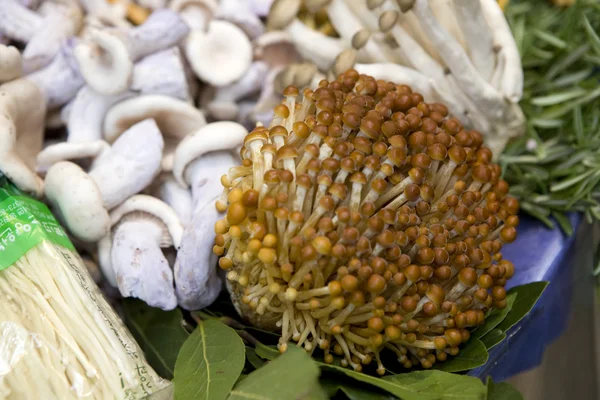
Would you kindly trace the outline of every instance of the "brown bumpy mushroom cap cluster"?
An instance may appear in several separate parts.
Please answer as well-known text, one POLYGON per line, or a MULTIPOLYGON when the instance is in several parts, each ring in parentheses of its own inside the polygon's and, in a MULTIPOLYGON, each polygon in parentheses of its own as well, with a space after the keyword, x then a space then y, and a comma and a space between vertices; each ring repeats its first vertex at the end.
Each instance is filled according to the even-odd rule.
POLYGON ((219 266, 227 271, 228 288, 239 313, 256 326, 281 332, 280 351, 286 351, 290 339, 311 353, 318 347, 325 351, 325 362, 333 362, 332 352, 344 357, 342 363, 358 370, 375 360, 378 373, 386 372, 379 357, 382 350, 394 351, 405 368, 421 365, 425 369, 458 353, 460 344, 469 339, 471 329, 481 324, 488 309, 506 307, 506 282, 514 274, 514 265, 501 256, 502 245, 516 240, 518 201, 507 196, 508 184, 500 178, 500 166, 491 164, 492 154, 482 143, 481 133, 464 129, 456 119, 449 117, 445 105, 428 103, 408 86, 377 80, 350 69, 332 82, 322 81, 316 90, 305 89, 301 98, 296 87, 288 87, 269 127, 259 126, 247 136, 241 153, 243 165, 231 169, 222 179, 225 190, 216 207, 227 215, 216 224, 215 254, 221 255, 219 266))

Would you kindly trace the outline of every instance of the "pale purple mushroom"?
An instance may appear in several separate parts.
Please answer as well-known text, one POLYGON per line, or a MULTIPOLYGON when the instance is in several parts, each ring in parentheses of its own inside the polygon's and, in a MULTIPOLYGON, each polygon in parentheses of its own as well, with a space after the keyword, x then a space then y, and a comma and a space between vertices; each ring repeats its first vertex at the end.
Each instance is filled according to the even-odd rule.
POLYGON ((0 10, 0 32, 13 39, 26 44, 23 54, 23 68, 26 73, 35 71, 49 64, 59 50, 64 40, 76 34, 82 26, 82 11, 77 3, 65 2, 44 2, 37 11, 30 10, 26 6, 15 0, 3 0, 3 4, 0 10))
POLYGON ((110 213, 112 232, 102 240, 102 245, 99 249, 103 254, 101 258, 103 271, 110 283, 117 286, 122 296, 139 298, 151 306, 167 310, 174 309, 177 305, 171 267, 162 249, 170 247, 180 248, 183 227, 178 216, 167 204, 156 198, 144 195, 134 195, 110 213))
POLYGON ((151 183, 159 172, 164 144, 160 130, 153 120, 149 119, 136 124, 126 131, 110 148, 94 161, 88 174, 75 164, 64 161, 54 164, 48 171, 45 178, 46 196, 48 200, 71 233, 80 240, 91 242, 97 241, 106 235, 110 227, 108 211, 122 203, 131 196, 140 192, 151 183))
POLYGON ((142 25, 128 30, 118 29, 89 29, 87 36, 75 50, 75 54, 79 64, 81 72, 87 84, 95 90, 104 94, 115 94, 123 91, 130 87, 134 67, 133 63, 144 57, 175 45, 188 34, 189 28, 178 14, 168 9, 159 9, 152 13, 142 25))
POLYGON ((52 110, 62 106, 73 99, 79 90, 84 85, 84 81, 79 71, 73 52, 77 42, 77 38, 71 38, 65 41, 50 63, 42 69, 39 70, 26 76, 27 79, 35 83, 45 95, 47 102, 47 107, 52 110))
POLYGON ((177 297, 181 306, 187 309, 199 309, 212 303, 220 291, 221 282, 217 275, 216 260, 211 251, 215 235, 212 228, 220 216, 213 205, 222 192, 220 177, 240 161, 233 154, 233 150, 242 145, 244 137, 249 133, 242 125, 232 122, 216 122, 207 125, 182 141, 175 153, 173 173, 177 181, 184 187, 192 186, 193 216, 192 220, 185 230, 174 268, 177 297))
POLYGON ((183 66, 178 48, 174 47, 141 59, 134 67, 133 81, 130 90, 114 95, 103 95, 86 86, 80 89, 70 107, 67 120, 68 134, 66 141, 45 148, 37 157, 38 171, 42 172, 46 170, 53 164, 59 161, 93 158, 97 157, 110 146, 103 138, 103 123, 108 110, 121 101, 134 97, 136 93, 141 94, 159 94, 187 100, 189 96, 188 88, 183 66))

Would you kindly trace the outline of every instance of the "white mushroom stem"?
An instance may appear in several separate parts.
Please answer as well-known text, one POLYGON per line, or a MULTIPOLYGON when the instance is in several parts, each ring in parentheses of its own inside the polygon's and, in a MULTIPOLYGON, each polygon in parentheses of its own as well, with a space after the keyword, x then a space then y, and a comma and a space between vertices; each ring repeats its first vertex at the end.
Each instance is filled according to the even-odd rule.
POLYGON ((185 174, 185 180, 189 183, 191 187, 193 206, 192 210, 198 210, 210 203, 222 193, 223 187, 219 178, 231 168, 237 165, 240 161, 230 151, 216 151, 205 154, 191 162, 187 168, 185 174))
POLYGON ((22 61, 20 53, 18 49, 12 46, 5 46, 4 44, 0 44, 0 84, 17 78, 21 75, 22 71, 22 61))
POLYGON ((55 55, 59 50, 66 39, 72 37, 80 30, 82 23, 82 11, 77 3, 45 2, 40 8, 40 12, 44 14, 44 23, 40 30, 35 34, 27 44, 23 53, 23 66, 26 73, 38 70, 51 62, 55 55))
POLYGON ((43 143, 43 134, 45 123, 45 100, 37 87, 29 81, 23 79, 19 79, 0 85, 0 171, 5 175, 22 190, 40 197, 43 190, 43 183, 33 170, 35 163, 35 154, 41 150, 43 143))
POLYGON ((103 139, 103 122, 106 114, 111 107, 119 102, 134 96, 133 92, 125 92, 117 95, 107 96, 100 94, 86 86, 79 90, 72 104, 68 119, 68 132, 67 143, 84 143, 103 139))
POLYGON ((110 150, 101 157, 97 158, 92 165, 89 175, 97 184, 102 196, 104 206, 108 211, 120 204, 132 195, 140 192, 152 182, 160 170, 164 143, 160 130, 153 120, 147 119, 133 126, 129 129, 115 141, 110 150))
POLYGON ((463 90, 476 104, 480 104, 486 115, 497 118, 501 116, 503 108, 503 98, 492 86, 483 79, 470 61, 468 56, 464 50, 460 45, 451 35, 437 20, 433 14, 427 0, 415 0, 412 10, 421 23, 421 27, 430 39, 443 60, 457 80, 463 90))
POLYGON ((26 43, 42 28, 43 22, 43 17, 24 6, 17 0, 4 0, 0 11, 0 32, 9 37, 15 40, 26 43))
POLYGON ((493 0, 481 0, 481 10, 485 19, 491 30, 495 49, 499 50, 498 54, 498 58, 503 60, 503 68, 501 89, 504 96, 514 103, 516 103, 521 99, 523 92, 523 73, 520 55, 512 33, 503 12, 497 3, 493 0))
POLYGON ((496 56, 494 52, 494 44, 490 29, 486 22, 482 12, 480 0, 453 0, 455 14, 460 21, 460 28, 464 34, 464 38, 467 44, 471 60, 481 76, 490 83, 496 62, 496 56))
POLYGON ((189 28, 178 14, 171 10, 167 9, 160 9, 153 12, 143 24, 129 31, 127 37, 132 60, 136 60, 161 50, 169 48, 180 42, 189 32, 189 28))
MULTIPOLYGON (((248 134, 246 128, 236 122, 223 121, 209 124, 198 130, 181 142, 175 151, 173 171, 173 175, 179 184, 183 187, 187 187, 191 182, 186 178, 191 178, 186 173, 186 169, 196 160, 202 158, 205 154, 213 152, 219 152, 223 150, 232 151, 243 144, 244 137, 248 134)), ((220 174, 212 177, 212 180, 218 181, 217 176, 219 177, 228 170, 224 169, 220 174)), ((231 161, 225 157, 220 160, 227 164, 231 161)))
POLYGON ((176 293, 180 306, 189 310, 195 310, 203 308, 211 304, 218 296, 222 287, 222 282, 217 273, 217 256, 211 251, 215 240, 214 225, 224 215, 216 210, 214 203, 216 197, 201 209, 197 210, 191 223, 184 232, 174 269, 174 274, 176 286, 176 293))
POLYGON ((73 50, 76 44, 76 39, 73 38, 66 41, 58 52, 54 57, 51 63, 42 69, 26 76, 27 79, 35 83, 44 94, 47 100, 47 105, 49 109, 55 109, 65 104, 75 97, 80 88, 84 85, 84 81, 80 73, 75 59, 73 54, 73 50))
POLYGON ((76 48, 75 53, 80 66, 81 72, 88 85, 100 93, 109 94, 115 94, 127 89, 130 85, 134 62, 146 56, 175 45, 188 33, 189 29, 183 20, 173 11, 166 9, 160 9, 151 14, 149 18, 141 25, 128 31, 90 29, 87 38, 76 48))
POLYGON ((158 197, 172 208, 179 217, 184 227, 187 227, 191 222, 193 214, 193 204, 191 191, 187 188, 183 188, 176 182, 174 178, 171 177, 164 180, 160 185, 158 197))
POLYGON ((268 73, 268 65, 261 61, 255 61, 250 67, 244 76, 239 80, 230 85, 218 88, 215 95, 212 100, 207 106, 207 111, 215 118, 219 120, 227 120, 236 119, 238 114, 239 108, 237 104, 239 100, 259 92, 263 86, 266 77, 268 73))
POLYGON ((41 173, 47 171, 51 166, 60 161, 85 159, 88 158, 97 158, 110 151, 110 146, 105 140, 99 140, 83 143, 73 143, 61 142, 48 146, 37 155, 37 171, 41 173))
POLYGON ((319 32, 308 27, 298 19, 294 19, 286 28, 299 53, 306 59, 316 64, 319 69, 324 70, 328 70, 333 64, 337 56, 345 49, 345 45, 341 39, 332 38, 322 34, 319 32))
POLYGON ((164 233, 162 222, 143 216, 123 221, 115 231, 111 254, 111 263, 120 292, 123 296, 140 298, 152 307, 156 307, 166 310, 174 309, 177 305, 173 284, 173 273, 166 258, 161 249, 164 233))
POLYGON ((189 89, 181 53, 178 47, 175 46, 170 48, 160 51, 145 57, 135 64, 133 71, 133 76, 130 90, 143 94, 159 94, 175 98, 186 101, 191 101, 189 89))
MULTIPOLYGON (((344 38, 349 44, 351 41, 353 36, 359 31, 363 29, 363 25, 360 21, 352 12, 348 7, 344 0, 332 0, 327 9, 327 13, 332 24, 343 39, 344 38)), ((383 62, 387 61, 378 45, 373 41, 368 41, 361 50, 361 61, 366 62, 383 62)))

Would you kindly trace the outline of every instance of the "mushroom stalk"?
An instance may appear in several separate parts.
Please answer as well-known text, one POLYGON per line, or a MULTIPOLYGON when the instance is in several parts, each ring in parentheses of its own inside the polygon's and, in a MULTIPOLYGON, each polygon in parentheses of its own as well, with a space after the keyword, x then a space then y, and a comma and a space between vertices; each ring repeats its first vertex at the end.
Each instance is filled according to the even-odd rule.
POLYGON ((197 209, 191 222, 184 232, 174 268, 174 273, 176 285, 176 293, 179 304, 184 308, 190 310, 197 310, 212 304, 219 294, 222 288, 222 282, 217 273, 217 257, 211 252, 215 237, 213 226, 224 215, 215 209, 214 204, 215 197, 202 208, 197 209))
POLYGON ((30 80, 36 84, 44 94, 47 100, 47 107, 50 109, 55 109, 62 106, 74 98, 79 90, 84 85, 84 81, 79 71, 73 52, 76 45, 76 39, 69 39, 64 44, 50 63, 44 68, 26 76, 26 79, 30 80))
POLYGON ((216 151, 203 155, 190 163, 186 169, 185 180, 190 184, 192 193, 193 205, 193 210, 200 210, 213 201, 221 194, 222 190, 221 182, 217 178, 221 176, 238 163, 238 160, 228 151, 216 151))
POLYGON ((119 290, 123 296, 139 298, 147 302, 150 306, 160 308, 164 310, 171 310, 177 306, 177 300, 175 296, 173 284, 173 275, 168 262, 161 250, 161 246, 164 242, 164 228, 154 220, 139 217, 125 220, 118 226, 114 235, 113 245, 111 253, 111 263, 114 270, 119 290))
POLYGON ((183 225, 187 227, 192 220, 193 212, 193 205, 192 196, 190 190, 186 188, 182 188, 175 180, 175 179, 169 176, 160 185, 158 197, 171 207, 179 217, 183 225))

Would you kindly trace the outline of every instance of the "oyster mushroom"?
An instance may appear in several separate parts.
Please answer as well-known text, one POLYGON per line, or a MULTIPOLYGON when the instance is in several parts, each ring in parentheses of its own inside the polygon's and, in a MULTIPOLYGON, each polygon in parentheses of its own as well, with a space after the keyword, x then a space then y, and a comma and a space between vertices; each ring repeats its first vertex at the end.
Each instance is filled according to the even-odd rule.
POLYGON ((23 53, 23 68, 26 73, 32 72, 49 64, 60 48, 64 40, 76 34, 80 29, 82 22, 82 12, 77 2, 46 1, 39 7, 38 12, 29 9, 15 0, 5 0, 0 15, 0 32, 18 41, 26 43, 23 53))
POLYGON ((206 107, 207 112, 214 118, 218 120, 236 120, 239 110, 238 101, 242 99, 253 95, 260 92, 263 87, 268 71, 269 67, 264 61, 255 61, 250 67, 243 77, 230 85, 217 88, 213 97, 206 107))
POLYGON ((0 171, 12 181, 20 189, 41 198, 43 190, 43 182, 34 171, 35 157, 42 147, 45 122, 46 106, 44 97, 36 85, 25 79, 17 79, 0 85, 0 171))
POLYGON ((179 13, 179 14, 190 28, 192 30, 206 31, 209 22, 214 16, 218 8, 218 3, 214 0, 172 0, 169 5, 169 8, 179 13))
POLYGON ((244 31, 247 36, 251 39, 255 39, 264 33, 265 27, 262 21, 252 10, 252 4, 245 0, 221 0, 218 8, 215 14, 215 18, 225 20, 235 24, 244 31))
POLYGON ((386 372, 380 356, 384 350, 395 356, 405 368, 428 368, 460 352, 459 346, 470 338, 470 329, 482 325, 489 309, 506 307, 506 282, 514 273, 514 265, 500 254, 502 246, 515 240, 519 203, 508 195, 508 184, 501 179, 501 167, 491 163, 493 153, 483 145, 483 134, 466 128, 440 103, 428 102, 409 86, 378 80, 350 69, 332 81, 323 81, 315 91, 306 90, 301 98, 297 88, 286 88, 284 101, 276 107, 272 130, 259 126, 245 138, 247 150, 242 152, 243 164, 252 167, 246 178, 225 182, 225 202, 217 202, 217 209, 227 215, 215 224, 215 254, 220 255, 219 266, 226 271, 227 287, 241 317, 261 328, 282 332, 278 350, 285 353, 291 340, 310 353, 320 346, 326 363, 333 363, 332 350, 344 358, 341 364, 357 370, 375 361, 379 375, 386 372), (271 164, 265 147, 279 147, 277 160, 271 164), (327 116, 342 113, 340 121, 327 116))
POLYGON ((72 103, 68 118, 68 135, 66 141, 45 148, 37 157, 38 171, 45 171, 53 164, 59 161, 93 158, 97 157, 109 147, 108 143, 103 140, 103 125, 106 114, 111 107, 123 100, 134 97, 136 93, 143 94, 158 94, 170 96, 184 100, 189 98, 188 87, 181 60, 179 50, 175 47, 154 54, 141 60, 135 65, 131 89, 115 95, 103 95, 86 86, 79 91, 72 103))
POLYGON ((192 194, 189 188, 183 188, 170 173, 165 174, 165 176, 161 177, 156 192, 155 197, 159 198, 171 207, 179 217, 184 227, 187 227, 191 222, 193 214, 193 203, 192 194))
POLYGON ((163 170, 171 170, 173 153, 178 144, 184 137, 205 125, 206 121, 202 112, 189 103, 162 95, 144 95, 122 101, 110 108, 104 119, 104 138, 109 142, 115 141, 119 135, 132 125, 147 118, 154 118, 165 138, 165 156, 163 164, 163 170))
POLYGON ((48 109, 54 110, 62 106, 70 101, 74 98, 81 87, 84 86, 84 81, 81 75, 76 61, 73 52, 78 40, 74 38, 70 38, 65 41, 57 53, 49 64, 43 68, 26 76, 25 78, 35 83, 40 89, 46 98, 48 109))
POLYGON ((159 9, 152 13, 148 19, 140 26, 128 30, 110 29, 88 29, 87 36, 75 49, 75 55, 79 64, 80 70, 88 86, 100 93, 107 94, 115 94, 123 91, 130 87, 133 70, 133 63, 146 56, 175 45, 188 34, 189 29, 183 20, 173 11, 166 9, 159 9))
POLYGON ((173 281, 173 273, 162 249, 170 247, 179 248, 183 231, 183 227, 177 215, 167 204, 153 197, 144 195, 134 195, 111 212, 110 217, 112 229, 110 234, 102 239, 99 248, 102 271, 110 284, 119 288, 120 293, 125 297, 137 297, 151 306, 167 310, 174 309, 177 305, 173 281))
POLYGON ((222 192, 220 177, 236 164, 238 158, 233 156, 232 151, 243 144, 243 139, 248 132, 242 125, 232 122, 216 122, 207 125, 183 140, 175 152, 173 174, 178 183, 185 187, 192 186, 193 217, 185 230, 174 268, 177 297, 181 306, 187 309, 199 309, 211 304, 219 293, 221 288, 221 282, 217 275, 216 260, 210 249, 214 240, 214 233, 210 228, 221 215, 214 209, 214 203, 222 192))
POLYGON ((94 242, 99 240, 107 234, 110 227, 108 212, 133 195, 140 192, 151 183, 160 170, 163 147, 163 140, 159 128, 153 120, 148 119, 134 125, 116 140, 108 151, 95 159, 88 173, 75 164, 65 161, 58 162, 49 169, 45 178, 46 197, 72 234, 81 241, 94 242), (145 146, 138 146, 141 141, 145 146))
POLYGON ((187 59, 199 79, 217 87, 231 84, 241 78, 250 67, 252 60, 252 46, 249 39, 243 31, 232 23, 220 20, 211 20, 208 25, 206 31, 195 29, 188 35, 185 46, 187 59), (219 68, 214 68, 214 65, 219 65, 219 68))

